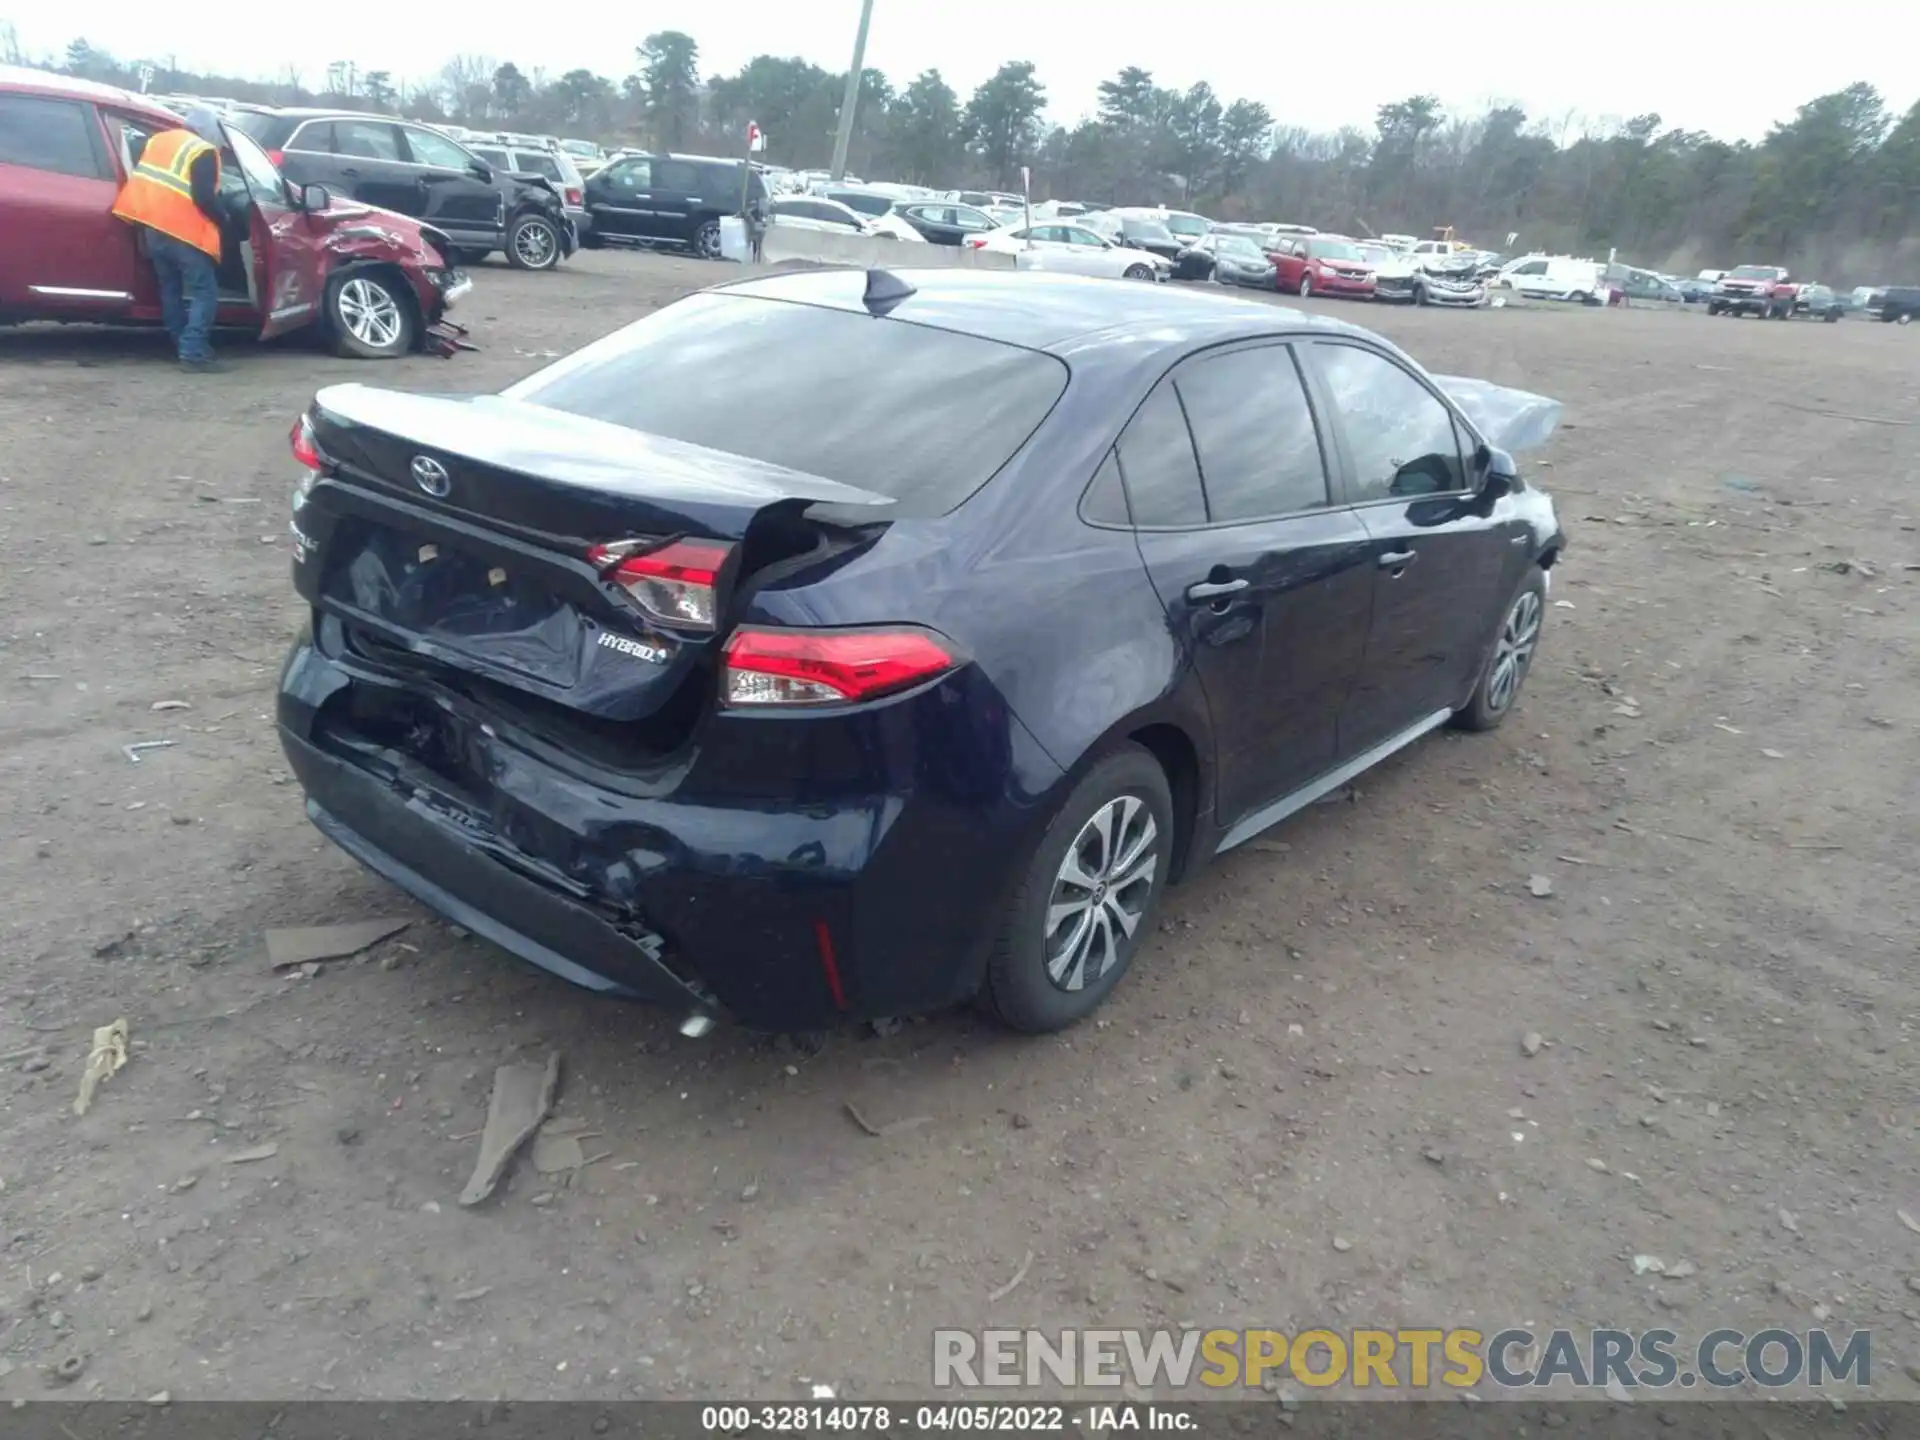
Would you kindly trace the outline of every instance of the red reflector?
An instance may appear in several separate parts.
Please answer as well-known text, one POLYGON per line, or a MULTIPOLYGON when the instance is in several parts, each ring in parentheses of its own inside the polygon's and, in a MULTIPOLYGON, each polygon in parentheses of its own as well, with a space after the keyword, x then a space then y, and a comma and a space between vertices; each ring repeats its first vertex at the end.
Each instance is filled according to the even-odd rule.
POLYGON ((308 468, 315 471, 323 470, 324 462, 317 448, 311 424, 307 415, 303 414, 295 421, 289 436, 291 450, 295 459, 308 468))
POLYGON ((951 670, 959 662, 951 646, 930 632, 909 628, 815 631, 743 629, 735 632, 725 645, 724 701, 732 707, 837 704, 861 701, 912 686, 951 670))
POLYGON ((282 165, 284 160, 284 151, 276 149, 267 152, 268 158, 276 168, 282 165))
POLYGON ((580 189, 570 188, 565 191, 565 202, 569 207, 580 208, 583 202, 583 194, 580 189))
POLYGON ((847 1008, 845 995, 829 927, 825 920, 816 918, 814 925, 823 973, 831 996, 836 1008, 843 1011, 847 1008))
POLYGON ((725 543, 685 539, 660 546, 649 540, 630 540, 592 546, 587 559, 603 576, 622 587, 632 600, 652 617, 663 622, 712 629, 715 623, 717 582, 733 548, 725 543))

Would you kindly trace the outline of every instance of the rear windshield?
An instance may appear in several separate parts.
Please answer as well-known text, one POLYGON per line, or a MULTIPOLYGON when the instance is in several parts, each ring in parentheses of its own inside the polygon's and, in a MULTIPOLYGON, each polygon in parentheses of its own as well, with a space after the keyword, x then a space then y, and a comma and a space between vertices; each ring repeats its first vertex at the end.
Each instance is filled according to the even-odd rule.
POLYGON ((546 152, 524 151, 513 152, 517 162, 515 169, 522 173, 536 174, 553 181, 563 181, 565 177, 560 165, 554 157, 546 152))
POLYGON ((1772 280, 1777 274, 1776 267, 1748 265, 1736 266, 1729 274, 1729 278, 1772 280))
POLYGON ((1123 232, 1128 238, 1151 241, 1171 241, 1173 237, 1170 231, 1158 221, 1138 219, 1129 217, 1122 220, 1121 224, 1123 232))
POLYGON ((1203 218, 1193 215, 1171 214, 1166 221, 1166 228, 1175 235, 1181 237, 1199 237, 1209 232, 1209 223, 1203 218))
POLYGON ((263 145, 271 147, 283 139, 292 131, 292 123, 274 114, 243 110, 229 114, 224 118, 227 125, 240 130, 263 145))
POLYGON ((893 200, 885 195, 855 191, 836 191, 827 192, 826 198, 837 201, 866 216, 875 217, 887 214, 893 206, 893 200))
POLYGON ((1069 371, 1056 357, 982 338, 851 312, 712 292, 686 298, 597 342, 503 392, 508 397, 840 481, 902 501, 898 515, 938 515, 951 510, 979 488, 1026 442, 1064 390, 1069 371))

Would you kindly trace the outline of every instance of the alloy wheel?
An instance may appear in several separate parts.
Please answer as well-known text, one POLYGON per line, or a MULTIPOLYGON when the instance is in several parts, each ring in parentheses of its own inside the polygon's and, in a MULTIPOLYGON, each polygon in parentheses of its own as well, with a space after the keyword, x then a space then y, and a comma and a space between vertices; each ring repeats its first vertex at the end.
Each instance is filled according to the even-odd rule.
POLYGON ((1092 984, 1121 962, 1121 947, 1134 937, 1152 894, 1160 857, 1160 833, 1151 810, 1141 798, 1127 793, 1106 803, 1087 820, 1064 856, 1051 892, 1046 918, 1045 959, 1048 976, 1061 990, 1076 991, 1092 984))
POLYGON ((1531 588, 1520 593, 1510 610, 1500 635, 1487 685, 1487 708, 1496 714, 1503 713, 1513 701, 1526 674, 1538 640, 1542 613, 1540 596, 1531 588))
POLYGON ((516 232, 513 241, 516 256, 527 269, 542 269, 548 264, 557 248, 557 238, 552 229, 542 222, 524 223, 516 232))
POLYGON ((718 222, 708 222, 700 227, 696 235, 696 249, 703 258, 712 259, 720 259, 722 251, 720 229, 718 222))
POLYGON ((397 343, 404 329, 404 320, 397 301, 385 288, 369 278, 350 278, 340 289, 337 304, 340 321, 353 337, 369 347, 385 350, 397 343))

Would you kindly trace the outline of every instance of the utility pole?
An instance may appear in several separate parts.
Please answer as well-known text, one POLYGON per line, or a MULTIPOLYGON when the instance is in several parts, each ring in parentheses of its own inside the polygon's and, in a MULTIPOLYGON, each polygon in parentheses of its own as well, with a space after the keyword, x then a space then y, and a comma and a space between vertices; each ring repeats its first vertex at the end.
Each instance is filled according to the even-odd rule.
POLYGON ((855 119, 855 113, 864 71, 864 57, 874 0, 863 0, 852 60, 842 104, 829 178, 836 182, 843 180, 855 119))

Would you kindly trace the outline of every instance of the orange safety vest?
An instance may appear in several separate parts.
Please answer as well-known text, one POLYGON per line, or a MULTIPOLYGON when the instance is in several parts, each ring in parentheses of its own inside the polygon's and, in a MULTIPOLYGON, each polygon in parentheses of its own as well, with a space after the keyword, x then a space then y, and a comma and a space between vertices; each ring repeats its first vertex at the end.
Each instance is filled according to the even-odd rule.
POLYGON ((209 254, 217 263, 221 256, 221 234, 218 224, 198 208, 193 199, 190 168, 200 154, 212 151, 218 180, 219 155, 215 148, 188 129, 173 129, 156 133, 148 140, 139 162, 118 194, 112 213, 120 219, 153 229, 209 254))

